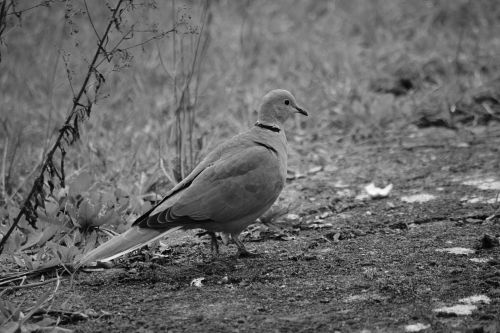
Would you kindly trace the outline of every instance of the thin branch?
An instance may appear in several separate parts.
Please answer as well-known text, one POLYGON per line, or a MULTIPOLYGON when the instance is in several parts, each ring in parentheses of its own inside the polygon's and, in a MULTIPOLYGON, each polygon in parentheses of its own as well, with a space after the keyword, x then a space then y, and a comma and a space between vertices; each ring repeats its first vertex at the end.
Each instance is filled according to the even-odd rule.
POLYGON ((38 168, 38 165, 35 165, 32 169, 24 178, 24 179, 14 191, 13 191, 8 200, 8 202, 12 202, 14 199, 14 198, 18 193, 24 186, 27 181, 28 181, 38 168))
MULTIPOLYGON (((53 0, 44 0, 38 4, 28 8, 20 10, 15 10, 15 7, 12 12, 8 13, 7 12, 7 16, 11 15, 15 15, 16 17, 20 17, 21 15, 22 14, 36 8, 41 7, 48 7, 53 0)), ((10 2, 13 3, 13 1, 10 2)))
POLYGON ((176 60, 177 56, 176 47, 177 24, 176 15, 176 11, 175 0, 172 0, 172 21, 174 25, 174 33, 172 37, 172 41, 173 61, 173 70, 174 90, 174 94, 175 104, 176 106, 178 102, 177 91, 177 67, 176 60))
POLYGON ((111 56, 116 51, 118 47, 124 40, 128 39, 130 38, 127 38, 129 34, 133 32, 133 26, 132 28, 128 30, 125 34, 123 34, 121 38, 113 48, 109 52, 104 50, 103 50, 105 53, 105 58, 104 58, 95 66, 98 67, 105 61, 103 60, 108 60, 109 62, 109 56, 111 56))
POLYGON ((99 42, 100 42, 101 39, 96 29, 91 16, 90 13, 89 9, 87 5, 87 1, 85 0, 84 0, 84 4, 86 9, 87 16, 89 19, 89 21, 99 42))
POLYGON ((68 61, 65 54, 63 54, 62 57, 63 61, 65 65, 66 72, 68 79, 69 85, 72 92, 73 98, 73 99, 77 98, 74 96, 76 96, 75 91, 73 87, 71 75, 69 62, 68 61))
POLYGON ((203 12, 202 19, 202 23, 199 35, 199 38, 197 39, 197 43, 194 57, 187 81, 186 80, 186 85, 189 85, 192 79, 195 70, 195 66, 197 62, 197 60, 199 56, 199 52, 200 40, 201 40, 205 25, 206 21, 206 17, 208 10, 209 1, 207 0, 204 7, 203 12))
POLYGON ((163 159, 160 155, 159 161, 160 159, 160 168, 162 171, 164 175, 171 183, 171 184, 175 184, 177 183, 170 175, 166 170, 165 166, 164 165, 163 159))
POLYGON ((170 29, 172 30, 165 31, 148 39, 143 42, 121 49, 122 51, 127 50, 144 45, 154 40, 161 39, 165 37, 168 34, 176 31, 175 28, 170 29))
MULTIPOLYGON (((190 127, 190 163, 192 168, 195 160, 192 137, 193 133, 193 129, 195 124, 195 112, 198 101, 198 96, 199 88, 201 73, 201 61, 198 61, 196 81, 195 84, 195 90, 193 107, 191 108, 190 127)), ((196 47, 196 54, 198 53, 201 39, 204 33, 205 27, 210 21, 210 15, 207 19, 209 2, 206 0, 204 11, 202 17, 202 25, 196 47)), ((208 46, 209 34, 205 32, 206 36, 201 47, 201 52, 200 56, 202 60, 208 46)))
POLYGON ((156 43, 160 64, 167 76, 168 75, 173 81, 173 77, 168 70, 164 61, 163 58, 161 49, 158 43, 156 43))
POLYGON ((3 154, 2 165, 2 171, 1 175, 2 181, 2 198, 1 198, 5 204, 7 199, 6 186, 6 164, 8 147, 9 141, 9 137, 6 137, 3 154))
MULTIPOLYGON (((116 6, 112 12, 112 16, 99 43, 98 47, 90 64, 85 78, 78 93, 74 98, 72 108, 63 126, 59 131, 59 134, 54 144, 47 154, 45 160, 41 166, 39 175, 35 180, 31 190, 22 205, 20 211, 7 232, 0 241, 0 255, 2 252, 7 240, 15 229, 23 216, 34 225, 36 217, 36 209, 39 205, 43 205, 44 196, 43 189, 45 174, 53 166, 53 157, 55 153, 64 142, 73 143, 67 138, 70 133, 72 136, 72 141, 76 140, 78 132, 78 123, 82 106, 79 102, 86 90, 87 85, 91 77, 95 71, 95 65, 99 57, 102 53, 104 43, 113 25, 117 24, 117 15, 124 0, 119 0, 116 6)), ((90 112, 91 104, 82 107, 88 113, 90 112)))
POLYGON ((33 283, 29 284, 20 285, 16 286, 11 286, 1 287, 9 290, 15 290, 29 288, 36 287, 54 282, 60 279, 59 277, 55 278, 54 278, 46 280, 42 282, 33 283))
MULTIPOLYGON (((152 41, 164 38, 167 34, 177 31, 173 28, 169 30, 153 36, 142 42, 134 45, 123 48, 119 48, 119 44, 120 46, 124 40, 130 39, 131 38, 127 38, 129 34, 132 34, 137 31, 132 28, 128 31, 127 31, 111 50, 111 51, 107 52, 108 55, 111 55, 117 51, 126 51, 137 47, 142 46, 152 41)), ((95 66, 97 67, 105 61, 107 59, 103 59, 95 66)))
POLYGON ((21 324, 25 322, 31 318, 37 310, 41 308, 44 304, 54 299, 54 297, 56 294, 60 286, 60 278, 58 275, 55 281, 57 283, 56 284, 52 293, 50 290, 48 291, 38 299, 37 303, 34 305, 21 321, 21 324))
MULTIPOLYGON (((185 109, 188 98, 190 94, 189 86, 190 86, 194 73, 196 69, 196 65, 200 56, 200 45, 206 23, 207 23, 207 17, 209 2, 206 0, 204 6, 202 16, 202 23, 201 27, 200 32, 197 39, 196 44, 193 60, 186 80, 185 79, 184 86, 182 91, 181 98, 177 110, 179 113, 181 109, 185 109)), ((193 161, 193 157, 192 134, 194 123, 194 105, 191 105, 191 107, 188 106, 188 118, 189 130, 188 135, 189 147, 190 167, 192 167, 193 161)), ((178 131, 179 135, 180 148, 179 150, 180 170, 183 179, 184 176, 184 168, 182 154, 182 129, 178 131)), ((199 92, 197 86, 195 89, 195 93, 199 92)))
POLYGON ((462 26, 459 32, 459 37, 455 54, 454 63, 455 67, 455 71, 457 75, 459 74, 460 70, 460 64, 459 59, 462 48, 462 44, 465 33, 465 26, 462 26))

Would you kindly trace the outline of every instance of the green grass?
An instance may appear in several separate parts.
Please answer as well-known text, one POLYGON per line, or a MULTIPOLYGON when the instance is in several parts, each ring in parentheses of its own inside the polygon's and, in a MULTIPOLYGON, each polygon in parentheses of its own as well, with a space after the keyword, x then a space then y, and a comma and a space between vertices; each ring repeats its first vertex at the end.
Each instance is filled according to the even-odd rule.
MULTIPOLYGON (((186 173, 212 147, 222 140, 251 126, 255 120, 259 98, 273 88, 289 89, 310 112, 311 117, 294 121, 287 132, 291 140, 292 165, 328 162, 335 153, 331 144, 341 141, 351 145, 360 140, 383 139, 395 133, 405 135, 422 115, 447 119, 458 104, 474 109, 474 97, 481 93, 495 94, 500 75, 500 45, 499 26, 500 8, 495 1, 292 1, 211 1, 202 41, 207 39, 206 50, 201 47, 191 86, 189 106, 180 109, 186 173), (411 89, 403 88, 410 81, 411 89)), ((182 90, 191 69, 203 12, 201 3, 159 2, 158 9, 138 8, 128 14, 124 27, 135 23, 135 30, 171 30, 176 16, 179 32, 129 50, 129 57, 117 58, 101 68, 106 80, 98 102, 84 128, 80 142, 68 149, 66 169, 70 189, 88 199, 99 210, 118 209, 122 220, 119 231, 150 206, 144 196, 165 193, 179 175, 176 145, 179 135, 176 129, 176 115, 182 90), (80 184, 82 174, 89 176, 80 184)), ((97 40, 80 1, 55 3, 49 8, 39 7, 25 13, 20 21, 10 15, 1 47, 0 78, 0 146, 2 155, 0 191, 0 214, 5 230, 32 184, 35 167, 54 138, 71 104, 72 95, 66 68, 70 71, 72 85, 78 88, 97 40)), ((105 27, 108 10, 92 1, 90 10, 94 24, 99 32, 105 27)), ((131 46, 145 42, 152 33, 136 33, 123 46, 131 46)), ((57 222, 71 230, 70 218, 61 216, 57 222)), ((79 208, 81 198, 75 192, 71 204, 79 208)), ((28 7, 29 1, 20 1, 18 8, 28 7)), ((25 235, 17 234, 20 244, 25 241, 25 235)), ((70 247, 72 243, 67 240, 57 243, 70 247)))

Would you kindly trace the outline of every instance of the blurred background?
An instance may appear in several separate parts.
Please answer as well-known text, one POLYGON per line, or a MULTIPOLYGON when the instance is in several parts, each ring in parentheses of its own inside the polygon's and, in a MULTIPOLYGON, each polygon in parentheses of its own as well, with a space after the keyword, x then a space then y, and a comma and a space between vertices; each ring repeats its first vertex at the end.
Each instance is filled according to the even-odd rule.
MULTIPOLYGON (((150 196, 159 196, 190 171, 209 149, 225 138, 247 129, 254 123, 260 98, 269 90, 279 88, 290 90, 310 112, 310 117, 290 122, 287 132, 290 141, 291 167, 298 170, 331 164, 336 147, 391 140, 396 142, 429 126, 443 127, 443 131, 463 131, 474 134, 474 129, 500 119, 500 6, 497 0, 368 1, 358 0, 308 1, 289 0, 267 1, 172 1, 129 3, 121 14, 120 30, 112 29, 108 42, 109 62, 103 57, 98 69, 104 81, 89 80, 89 93, 100 84, 90 116, 80 130, 81 140, 67 150, 65 169, 70 195, 83 196, 98 212, 114 206, 126 224, 150 207, 150 196)), ((116 2, 19 0, 1 2, 0 60, 0 199, 4 229, 18 209, 23 198, 31 187, 38 165, 53 142, 71 107, 75 93, 82 84, 98 44, 98 35, 102 36, 116 2)))

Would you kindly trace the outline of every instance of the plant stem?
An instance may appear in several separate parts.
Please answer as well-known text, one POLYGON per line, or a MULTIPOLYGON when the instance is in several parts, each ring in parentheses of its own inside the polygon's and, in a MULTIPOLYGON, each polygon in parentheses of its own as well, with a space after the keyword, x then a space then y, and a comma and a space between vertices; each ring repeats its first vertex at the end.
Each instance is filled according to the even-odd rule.
POLYGON ((28 214, 36 213, 31 203, 36 197, 38 195, 43 195, 43 187, 44 175, 49 169, 49 167, 52 163, 52 159, 55 152, 62 147, 63 139, 67 133, 64 129, 71 124, 77 116, 79 107, 81 107, 80 100, 85 92, 88 83, 95 70, 95 65, 100 56, 104 51, 104 45, 108 38, 108 35, 112 26, 116 23, 118 11, 124 0, 119 0, 112 12, 112 16, 99 43, 93 58, 88 68, 87 74, 78 93, 74 98, 71 110, 63 125, 60 129, 56 140, 52 147, 48 152, 41 166, 39 175, 35 180, 33 185, 28 195, 24 201, 18 214, 7 232, 0 241, 0 255, 2 252, 7 240, 18 225, 18 224, 22 217, 28 214))

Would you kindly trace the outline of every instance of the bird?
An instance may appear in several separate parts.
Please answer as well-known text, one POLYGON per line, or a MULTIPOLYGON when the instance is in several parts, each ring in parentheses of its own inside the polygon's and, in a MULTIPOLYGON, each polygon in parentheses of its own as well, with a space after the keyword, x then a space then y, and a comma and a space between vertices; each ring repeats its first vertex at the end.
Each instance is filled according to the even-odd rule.
POLYGON ((216 233, 220 233, 231 239, 238 248, 237 254, 242 257, 251 255, 239 238, 239 234, 269 209, 278 197, 285 185, 287 169, 287 142, 283 126, 286 120, 297 113, 308 116, 308 112, 296 102, 295 97, 287 90, 277 89, 269 92, 263 96, 258 113, 258 119, 254 126, 222 143, 209 153, 205 157, 187 176, 169 191, 159 203, 137 219, 127 231, 110 239, 96 248, 86 253, 79 259, 77 267, 94 262, 106 262, 142 247, 177 230, 205 229, 211 237, 212 251, 219 252, 216 233))

